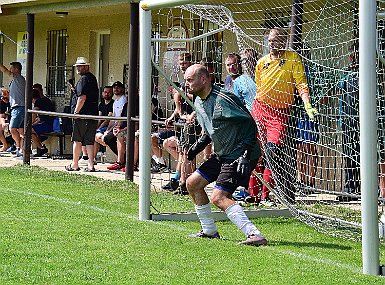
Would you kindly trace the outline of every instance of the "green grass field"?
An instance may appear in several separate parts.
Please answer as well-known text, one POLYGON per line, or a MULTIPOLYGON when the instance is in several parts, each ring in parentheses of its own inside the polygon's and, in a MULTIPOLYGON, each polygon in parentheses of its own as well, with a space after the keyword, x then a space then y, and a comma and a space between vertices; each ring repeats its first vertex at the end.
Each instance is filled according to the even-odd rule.
MULTIPOLYGON (((384 284, 385 278, 362 275, 361 244, 321 234, 293 218, 259 219, 254 221, 270 242, 270 246, 258 248, 238 245, 243 236, 230 222, 217 223, 222 240, 198 240, 185 237, 201 228, 198 222, 147 222, 138 220, 138 187, 127 182, 107 181, 88 176, 48 171, 39 167, 20 167, 0 168, 0 238, 0 284, 314 284, 384 284)), ((384 247, 381 246, 381 261, 384 260, 384 247)))

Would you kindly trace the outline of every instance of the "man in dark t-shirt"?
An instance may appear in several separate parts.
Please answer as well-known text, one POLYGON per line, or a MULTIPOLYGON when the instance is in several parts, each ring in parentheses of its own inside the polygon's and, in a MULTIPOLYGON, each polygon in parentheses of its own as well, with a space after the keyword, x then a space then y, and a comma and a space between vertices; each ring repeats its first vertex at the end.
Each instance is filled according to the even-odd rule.
MULTIPOLYGON (((53 122, 54 116, 43 115, 39 114, 38 117, 36 114, 32 114, 32 140, 37 149, 37 154, 36 152, 35 157, 40 157, 49 152, 45 145, 42 144, 40 137, 40 135, 53 131, 53 122)), ((45 111, 54 112, 54 106, 51 100, 45 96, 41 97, 40 93, 37 89, 33 89, 32 97, 32 101, 34 105, 34 110, 38 110, 45 111)))
MULTIPOLYGON (((89 70, 89 65, 88 60, 84 57, 78 57, 75 66, 77 74, 81 76, 76 86, 73 91, 74 93, 71 103, 71 109, 73 114, 92 115, 98 115, 98 106, 99 92, 96 78, 89 70)), ((97 121, 89 119, 74 119, 72 139, 73 143, 73 159, 71 164, 64 168, 68 171, 79 171, 80 169, 78 164, 82 147, 82 146, 86 146, 88 157, 88 166, 83 170, 87 172, 95 172, 94 163, 94 148, 95 134, 97 127, 97 121)))

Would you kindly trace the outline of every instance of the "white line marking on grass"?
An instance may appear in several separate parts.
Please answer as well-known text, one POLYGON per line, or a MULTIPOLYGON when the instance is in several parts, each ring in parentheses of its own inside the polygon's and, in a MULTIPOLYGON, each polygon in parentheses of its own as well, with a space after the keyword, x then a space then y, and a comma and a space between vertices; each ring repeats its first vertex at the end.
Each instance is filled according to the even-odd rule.
MULTIPOLYGON (((74 205, 75 206, 79 206, 99 212, 119 216, 125 217, 134 220, 138 220, 138 216, 130 215, 120 212, 111 211, 106 209, 101 208, 96 206, 85 204, 79 201, 74 201, 60 198, 44 194, 40 194, 27 191, 21 191, 10 189, 4 191, 12 192, 20 194, 29 195, 66 204, 74 205)), ((356 273, 362 273, 362 269, 351 265, 340 263, 329 259, 312 257, 304 254, 280 249, 276 247, 268 246, 266 249, 295 257, 313 262, 341 268, 349 270, 356 273)), ((164 226, 185 232, 191 232, 191 230, 174 224, 169 223, 165 223, 161 221, 155 221, 149 220, 143 222, 148 222, 164 226)))
POLYGON ((308 261, 315 262, 327 265, 329 265, 341 268, 346 269, 353 272, 362 274, 362 272, 361 268, 350 265, 337 262, 336 261, 325 258, 319 258, 307 255, 301 253, 293 252, 291 251, 278 249, 277 247, 266 247, 266 250, 267 249, 278 252, 282 254, 284 254, 292 256, 303 259, 308 261))
MULTIPOLYGON (((56 202, 60 202, 64 204, 68 204, 72 205, 79 206, 99 212, 103 213, 110 214, 117 216, 125 217, 129 219, 135 220, 139 220, 138 216, 125 214, 126 213, 111 211, 106 209, 91 205, 85 204, 80 201, 74 201, 48 195, 36 193, 28 191, 20 191, 12 189, 7 189, 6 191, 20 194, 29 195, 42 198, 49 200, 55 201, 56 202)), ((191 232, 191 230, 174 224, 164 223, 157 221, 150 220, 142 221, 144 222, 148 222, 160 225, 164 225, 170 228, 172 228, 180 231, 191 232)))

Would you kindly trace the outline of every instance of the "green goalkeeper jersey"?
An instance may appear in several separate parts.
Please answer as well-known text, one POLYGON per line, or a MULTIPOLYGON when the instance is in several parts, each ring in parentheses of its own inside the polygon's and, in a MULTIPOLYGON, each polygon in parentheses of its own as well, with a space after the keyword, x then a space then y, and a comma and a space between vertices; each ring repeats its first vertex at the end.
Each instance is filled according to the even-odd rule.
POLYGON ((249 112, 239 99, 233 94, 214 85, 211 92, 207 98, 203 100, 199 97, 195 98, 195 104, 197 119, 204 131, 212 140, 214 144, 214 150, 221 160, 235 160, 241 156, 246 148, 251 150, 251 154, 250 159, 257 159, 261 154, 260 148, 256 136, 257 128, 254 120, 249 112))

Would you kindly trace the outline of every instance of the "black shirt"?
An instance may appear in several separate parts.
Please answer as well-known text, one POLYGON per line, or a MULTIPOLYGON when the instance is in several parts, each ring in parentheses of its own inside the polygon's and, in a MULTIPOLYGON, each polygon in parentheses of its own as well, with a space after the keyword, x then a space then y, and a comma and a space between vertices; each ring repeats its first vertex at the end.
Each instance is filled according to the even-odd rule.
POLYGON ((2 100, 0 100, 0 114, 5 114, 6 116, 5 118, 6 122, 9 122, 10 118, 10 109, 11 107, 9 102, 7 103, 2 100))
POLYGON ((112 98, 108 104, 105 104, 105 102, 101 102, 98 109, 102 116, 108 116, 108 114, 113 112, 113 105, 114 101, 112 98))
POLYGON ((74 94, 71 104, 72 114, 76 107, 77 98, 82 95, 86 95, 86 99, 82 108, 79 113, 80 114, 94 115, 98 115, 98 106, 99 92, 96 78, 92 73, 88 72, 83 74, 77 83, 76 88, 76 94, 74 94))
MULTIPOLYGON (((34 106, 35 107, 42 111, 47 111, 54 112, 54 106, 52 102, 49 98, 45 97, 41 98, 39 98, 35 101, 34 106)), ((39 118, 41 122, 47 122, 52 121, 54 117, 46 115, 43 115, 39 114, 39 118)))

